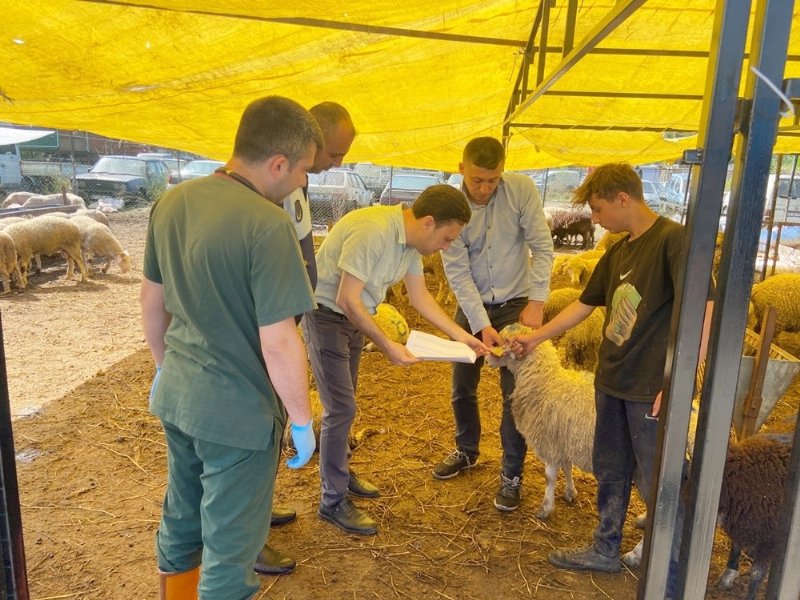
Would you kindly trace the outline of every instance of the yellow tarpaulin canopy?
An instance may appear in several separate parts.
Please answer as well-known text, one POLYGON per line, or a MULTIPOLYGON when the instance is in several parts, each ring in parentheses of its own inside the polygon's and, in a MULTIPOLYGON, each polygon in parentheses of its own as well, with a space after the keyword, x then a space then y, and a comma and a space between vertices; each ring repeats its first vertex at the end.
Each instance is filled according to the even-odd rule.
MULTIPOLYGON (((324 100, 339 101, 351 111, 359 133, 347 160, 455 170, 465 141, 482 134, 500 137, 539 4, 514 0, 369 1, 296 3, 285 7, 251 1, 153 0, 146 1, 4 0, 0 22, 0 122, 80 130, 226 159, 240 115, 248 101, 270 93, 291 97, 307 107, 324 100)), ((514 169, 623 160, 642 163, 675 158, 696 144, 696 137, 666 142, 663 130, 698 131, 716 2, 708 0, 648 0, 537 99, 514 116, 507 168, 514 169)), ((557 0, 550 9, 545 75, 561 63, 568 1, 557 0)), ((576 46, 623 1, 584 0, 578 3, 574 40, 576 46)), ((786 76, 800 77, 798 24, 794 22, 786 76)), ((780 136, 779 150, 798 150, 800 137, 780 136)), ((527 89, 536 89, 535 62, 527 89)))

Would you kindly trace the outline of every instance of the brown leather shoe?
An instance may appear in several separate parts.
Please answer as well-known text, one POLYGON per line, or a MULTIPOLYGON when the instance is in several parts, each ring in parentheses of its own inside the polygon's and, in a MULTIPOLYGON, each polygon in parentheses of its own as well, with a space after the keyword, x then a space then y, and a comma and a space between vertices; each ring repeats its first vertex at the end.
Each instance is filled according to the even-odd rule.
POLYGON ((293 521, 296 519, 297 515, 295 510, 287 507, 274 506, 272 510, 271 521, 271 527, 282 525, 293 521))
POLYGON ((264 575, 283 575, 293 572, 296 566, 296 561, 284 554, 276 550, 265 544, 258 556, 254 566, 254 571, 259 574, 264 575))
POLYGON ((358 497, 371 498, 378 497, 380 494, 379 490, 375 485, 368 481, 359 477, 350 469, 349 474, 348 490, 351 494, 358 497))
POLYGON ((319 505, 318 514, 321 518, 332 523, 347 532, 362 535, 371 535, 376 534, 378 530, 377 523, 366 514, 351 503, 348 497, 345 497, 333 506, 328 506, 322 503, 319 505))

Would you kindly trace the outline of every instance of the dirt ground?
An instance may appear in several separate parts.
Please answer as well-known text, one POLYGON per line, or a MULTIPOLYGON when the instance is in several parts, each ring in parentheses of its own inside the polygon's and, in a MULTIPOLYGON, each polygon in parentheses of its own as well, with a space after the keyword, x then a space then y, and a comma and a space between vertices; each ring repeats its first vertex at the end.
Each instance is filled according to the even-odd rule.
MULTIPOLYGON (((157 579, 153 544, 165 482, 165 446, 159 424, 147 411, 147 396, 154 369, 140 329, 138 294, 147 212, 140 210, 112 215, 112 228, 133 257, 134 271, 123 275, 115 268, 87 284, 65 281, 57 263, 34 278, 31 289, 0 299, 11 398, 30 594, 34 600, 77 599, 129 600, 157 598, 157 579)), ((550 520, 542 521, 533 516, 544 490, 543 465, 532 455, 527 461, 521 509, 502 515, 491 504, 498 485, 500 396, 496 373, 486 367, 481 387, 483 434, 481 460, 474 469, 446 483, 431 478, 431 466, 452 449, 452 415, 449 402, 449 365, 428 362, 405 369, 391 366, 379 353, 366 353, 362 362, 355 431, 365 434, 351 461, 355 470, 381 487, 381 498, 357 501, 381 524, 377 537, 348 536, 316 517, 319 490, 318 459, 299 471, 279 470, 275 502, 297 509, 298 521, 271 531, 270 543, 298 560, 298 569, 288 577, 264 577, 258 598, 428 598, 453 599, 536 598, 635 598, 638 572, 628 570, 607 576, 555 570, 545 560, 550 549, 587 543, 596 521, 593 478, 577 473, 578 499, 572 507, 559 498, 550 520)), ((774 411, 776 419, 797 411, 800 383, 796 383, 774 411)), ((710 576, 712 583, 723 569, 727 543, 718 536, 710 576)), ((623 544, 626 551, 636 544, 641 532, 627 526, 623 544)), ((732 595, 709 590, 708 598, 742 598, 746 576, 732 595)), ((643 507, 635 501, 631 516, 643 507)), ((412 326, 427 329, 412 319, 412 326)))

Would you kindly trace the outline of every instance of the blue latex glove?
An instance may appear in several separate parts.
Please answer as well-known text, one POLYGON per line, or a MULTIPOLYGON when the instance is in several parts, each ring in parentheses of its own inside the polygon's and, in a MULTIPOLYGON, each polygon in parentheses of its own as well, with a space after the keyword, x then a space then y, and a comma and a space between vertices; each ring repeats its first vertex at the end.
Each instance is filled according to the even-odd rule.
POLYGON ((297 469, 305 465, 310 459, 316 447, 316 441, 313 429, 313 418, 305 425, 299 425, 292 423, 290 428, 292 438, 296 451, 296 455, 287 459, 286 463, 289 468, 297 469))
POLYGON ((149 399, 149 406, 152 407, 154 396, 156 389, 161 370, 161 366, 156 368, 156 373, 153 379, 150 390, 149 399))

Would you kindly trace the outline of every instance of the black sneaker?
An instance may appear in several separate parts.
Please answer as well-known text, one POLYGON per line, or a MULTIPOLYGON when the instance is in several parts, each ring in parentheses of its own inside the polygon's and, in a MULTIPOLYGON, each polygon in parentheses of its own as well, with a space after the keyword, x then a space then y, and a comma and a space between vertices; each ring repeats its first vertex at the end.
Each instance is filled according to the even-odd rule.
POLYGON ((470 468, 475 465, 475 459, 471 459, 468 455, 459 449, 456 449, 441 462, 436 465, 433 470, 433 476, 438 479, 443 480, 453 478, 463 470, 470 468))
POLYGON ((494 500, 494 505, 499 511, 510 512, 516 510, 520 502, 520 492, 521 478, 517 476, 510 478, 501 473, 501 484, 494 500))
POLYGON ((597 552, 592 544, 587 547, 569 551, 556 551, 549 554, 548 559, 549 563, 559 568, 575 570, 586 570, 612 573, 621 571, 621 562, 619 557, 607 557, 597 552))

